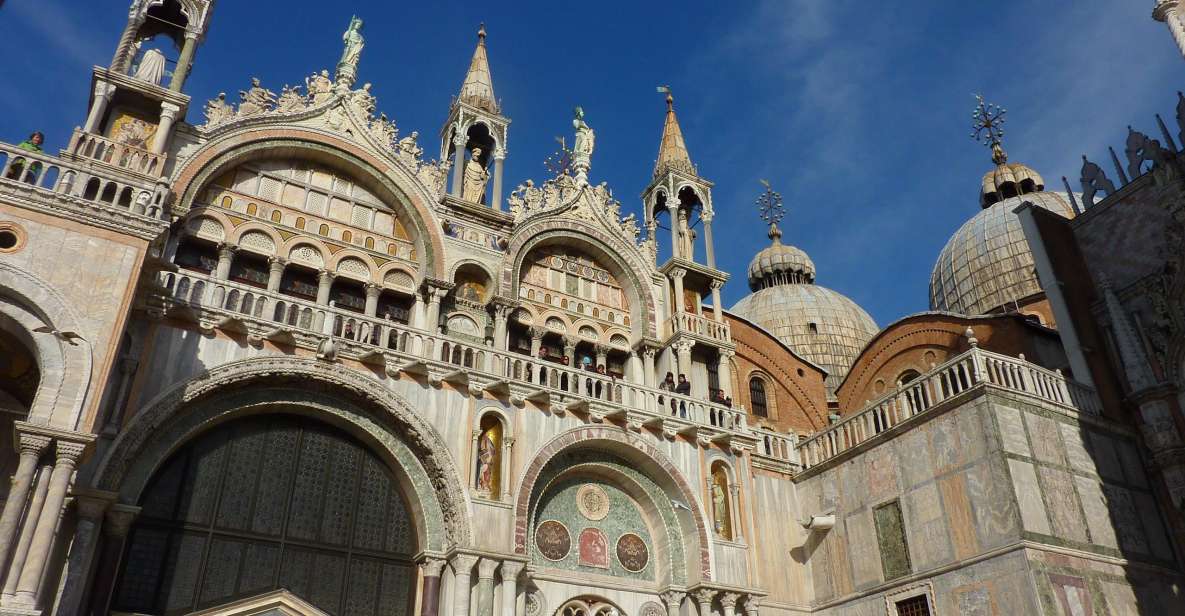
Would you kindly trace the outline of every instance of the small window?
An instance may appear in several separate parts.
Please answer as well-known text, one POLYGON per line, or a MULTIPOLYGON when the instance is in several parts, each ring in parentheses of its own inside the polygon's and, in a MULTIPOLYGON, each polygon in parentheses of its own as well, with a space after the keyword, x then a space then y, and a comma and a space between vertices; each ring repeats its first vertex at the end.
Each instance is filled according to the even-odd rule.
POLYGON ((808 324, 808 329, 809 333, 814 334, 818 334, 818 327, 816 323, 812 322, 811 322, 809 323, 808 324))
POLYGON ((258 214, 258 205, 254 203, 249 203, 247 207, 246 213, 253 216, 258 214))
POLYGON ((348 243, 352 242, 352 232, 348 230, 342 231, 342 241, 348 243))
POLYGON ((365 248, 373 250, 375 247, 375 241, 373 237, 367 237, 364 242, 365 248))
POLYGON ((329 236, 329 226, 326 224, 321 224, 318 230, 318 234, 322 236, 329 236))
POLYGON ((282 213, 278 210, 272 210, 270 217, 271 222, 280 223, 282 219, 282 213))
POLYGON ((304 230, 306 225, 306 220, 302 217, 298 217, 295 222, 295 227, 300 230, 304 230))
POLYGON ((766 393, 763 380, 758 377, 751 377, 749 384, 750 402, 753 414, 760 417, 768 417, 768 411, 766 393))
POLYGON ((898 616, 930 616, 931 612, 927 596, 923 594, 899 601, 895 603, 896 612, 898 616))

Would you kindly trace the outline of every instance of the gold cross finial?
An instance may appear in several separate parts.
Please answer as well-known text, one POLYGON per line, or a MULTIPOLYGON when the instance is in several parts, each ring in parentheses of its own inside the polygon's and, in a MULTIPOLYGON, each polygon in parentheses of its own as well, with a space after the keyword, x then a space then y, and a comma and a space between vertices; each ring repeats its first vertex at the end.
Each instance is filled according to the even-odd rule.
POLYGON ((1002 146, 1002 141, 1004 134, 1003 125, 1005 121, 1006 110, 994 104, 986 103, 981 94, 975 94, 977 101, 976 108, 972 111, 973 125, 972 138, 988 147, 992 150, 992 160, 998 165, 1004 164, 1007 160, 1007 155, 1002 146))

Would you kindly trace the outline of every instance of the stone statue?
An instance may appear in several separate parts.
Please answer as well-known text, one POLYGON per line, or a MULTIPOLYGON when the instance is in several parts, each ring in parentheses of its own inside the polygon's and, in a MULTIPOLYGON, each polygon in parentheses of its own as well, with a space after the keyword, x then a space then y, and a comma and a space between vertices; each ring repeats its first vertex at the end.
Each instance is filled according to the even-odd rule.
POLYGON ((337 80, 339 84, 343 83, 348 87, 354 83, 359 58, 365 43, 361 31, 364 22, 357 16, 353 16, 348 29, 343 35, 344 48, 342 56, 337 66, 337 80))
POLYGON ((595 145, 595 132, 584 120, 584 113, 581 107, 575 107, 574 112, 573 126, 576 130, 575 141, 572 152, 576 156, 584 155, 587 158, 591 158, 595 145))
POLYGON ((273 109, 276 101, 276 97, 274 93, 262 87, 258 78, 252 77, 252 87, 247 91, 240 91, 240 96, 242 101, 239 106, 238 115, 245 117, 264 113, 273 109))
POLYGON ((206 119, 206 126, 211 127, 221 123, 231 118, 234 114, 234 110, 230 105, 226 103, 226 92, 220 92, 217 98, 207 102, 204 111, 206 119))
POLYGON ((376 98, 372 95, 370 91, 372 84, 368 82, 364 84, 362 88, 353 92, 351 96, 350 101, 361 114, 366 117, 372 116, 377 107, 376 98))
POLYGON ((1082 199, 1086 208, 1093 206, 1095 202, 1095 195, 1099 192, 1109 195, 1115 191, 1115 186, 1106 176, 1105 172, 1097 165, 1083 156, 1083 164, 1081 172, 1081 182, 1083 190, 1082 199))
POLYGON ((418 145, 417 141, 418 137, 418 131, 412 131, 409 135, 399 140, 398 145, 400 151, 409 155, 417 159, 422 155, 423 151, 418 145))
POLYGON ((282 90, 277 102, 276 110, 283 113, 291 113, 303 110, 306 105, 306 97, 300 94, 299 90, 299 86, 289 86, 285 85, 282 90))
POLYGON ((379 142, 386 148, 392 147, 395 143, 399 131, 393 122, 383 113, 371 123, 370 128, 372 133, 379 142))
POLYGON ((492 491, 494 482, 494 468, 497 461, 497 447, 492 434, 493 429, 489 428, 482 433, 479 444, 477 477, 476 486, 478 490, 487 494, 492 491))
POLYGON ((713 520, 716 532, 723 534, 727 526, 727 496, 724 489, 718 481, 712 481, 713 520))
MULTIPOLYGON (((135 73, 134 78, 156 85, 159 85, 164 74, 166 59, 163 53, 154 48, 146 51, 143 56, 135 73)), ((141 44, 137 42, 137 47, 141 44)))
POLYGON ((462 199, 474 203, 480 203, 484 196, 486 183, 489 178, 489 172, 484 168, 479 160, 482 152, 481 148, 473 148, 471 157, 465 165, 462 189, 462 199))
POLYGON ((326 102, 333 96, 333 83, 330 78, 327 70, 323 70, 319 73, 316 73, 305 79, 306 89, 310 98, 311 105, 316 106, 326 102))

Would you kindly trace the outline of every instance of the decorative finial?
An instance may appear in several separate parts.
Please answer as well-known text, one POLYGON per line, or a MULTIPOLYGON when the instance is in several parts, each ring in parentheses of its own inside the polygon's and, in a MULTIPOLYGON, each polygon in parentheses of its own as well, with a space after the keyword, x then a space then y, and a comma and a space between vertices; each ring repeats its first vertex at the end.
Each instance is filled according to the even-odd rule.
POLYGON ((759 179, 760 183, 765 187, 764 191, 756 200, 760 216, 769 226, 768 237, 775 243, 780 243, 781 233, 778 224, 784 215, 783 197, 779 193, 773 190, 771 185, 766 179, 759 179))
POLYGON ((967 339, 970 347, 974 348, 978 346, 978 340, 975 335, 973 330, 970 326, 965 329, 964 335, 967 339))
POLYGON ((673 111, 673 104, 674 100, 672 91, 669 85, 665 85, 663 86, 658 86, 656 89, 658 93, 665 93, 666 95, 667 111, 669 112, 673 111))
POLYGON ((973 123, 973 132, 970 136, 977 141, 983 143, 992 150, 992 159, 998 166, 1007 162, 1007 155, 1002 146, 1002 139, 1004 135, 1003 126, 1005 120, 1006 110, 996 105, 986 103, 982 95, 976 93, 977 105, 972 113, 973 123))
POLYGON ((487 35, 484 25, 484 21, 479 24, 478 36, 480 45, 484 45, 484 41, 487 35))

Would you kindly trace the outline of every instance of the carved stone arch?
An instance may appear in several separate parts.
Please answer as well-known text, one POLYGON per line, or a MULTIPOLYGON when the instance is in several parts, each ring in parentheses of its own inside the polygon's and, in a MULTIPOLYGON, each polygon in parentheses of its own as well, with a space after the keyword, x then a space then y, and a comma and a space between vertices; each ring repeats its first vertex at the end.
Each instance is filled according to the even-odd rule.
POLYGON ((93 350, 89 339, 91 332, 83 327, 77 313, 58 291, 37 277, 7 262, 0 261, 0 326, 10 330, 30 346, 29 350, 36 354, 39 365, 40 379, 27 421, 65 430, 77 430, 82 419, 82 412, 93 370, 93 350), (67 341, 52 333, 53 331, 80 336, 67 341))
POLYGON ((640 436, 621 428, 608 426, 583 426, 565 432, 551 439, 537 453, 522 475, 515 500, 514 551, 520 555, 528 554, 529 525, 534 501, 541 487, 537 483, 541 475, 551 461, 561 454, 578 450, 597 450, 610 453, 631 464, 663 490, 671 500, 687 506, 674 509, 685 539, 688 582, 712 580, 711 557, 707 528, 707 518, 695 491, 670 459, 640 436), (699 580, 692 574, 697 572, 699 580))
POLYGON ((136 414, 97 466, 93 478, 94 486, 119 493, 120 502, 135 504, 152 476, 174 450, 216 425, 252 414, 279 412, 305 414, 344 429, 364 442, 387 461, 405 489, 420 531, 421 549, 442 550, 451 545, 466 546, 472 544, 468 508, 457 467, 441 436, 402 398, 373 379, 348 368, 311 359, 273 356, 239 360, 218 366, 159 395, 136 414))
POLYGON ((489 264, 477 259, 469 258, 464 258, 453 263, 449 270, 447 280, 453 282, 459 271, 464 267, 472 267, 481 270, 486 276, 491 288, 486 290, 489 297, 494 297, 498 295, 499 287, 499 279, 490 268, 489 264))
POLYGON ((416 248, 424 265, 424 275, 443 278, 445 252, 436 219, 429 206, 437 200, 417 178, 400 164, 381 158, 351 142, 336 136, 305 128, 291 127, 279 128, 266 126, 244 128, 219 135, 182 163, 174 173, 174 194, 178 195, 173 213, 183 214, 191 208, 200 191, 219 174, 242 163, 273 157, 295 158, 320 162, 348 171, 379 199, 385 206, 404 216, 414 231, 416 248))
POLYGON ((651 290, 646 259, 638 249, 623 242, 584 222, 570 218, 548 217, 534 221, 515 231, 511 237, 502 271, 501 287, 506 295, 517 298, 522 268, 527 255, 536 248, 554 243, 563 243, 587 251, 622 283, 630 300, 630 317, 635 338, 657 338, 657 318, 656 303, 651 290), (645 328, 637 328, 638 324, 645 324, 645 328))
POLYGON ((365 253, 355 250, 346 248, 335 253, 327 260, 327 269, 336 272, 338 267, 343 261, 350 260, 354 260, 361 261, 366 268, 368 273, 368 279, 372 281, 381 280, 377 276, 378 269, 373 260, 365 253))
POLYGON ((504 145, 501 141, 501 136, 497 127, 491 124, 482 117, 474 117, 463 125, 460 132, 467 135, 470 129, 479 124, 486 128, 495 146, 495 149, 501 149, 504 145))
POLYGON ((249 222, 238 227, 234 228, 233 232, 227 236, 229 242, 236 245, 240 245, 241 238, 246 234, 252 232, 257 232, 265 234, 273 241, 276 252, 284 243, 284 239, 274 228, 260 223, 249 222))

